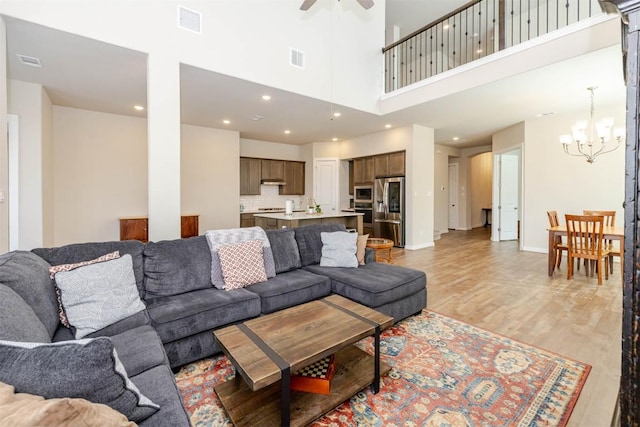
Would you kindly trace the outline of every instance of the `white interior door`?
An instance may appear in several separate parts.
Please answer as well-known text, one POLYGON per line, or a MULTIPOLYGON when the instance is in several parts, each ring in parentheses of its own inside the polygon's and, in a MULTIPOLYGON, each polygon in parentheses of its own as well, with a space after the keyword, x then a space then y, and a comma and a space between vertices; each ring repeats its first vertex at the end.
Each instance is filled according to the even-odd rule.
POLYGON ((500 172, 499 195, 499 240, 514 240, 518 238, 519 198, 519 169, 520 159, 518 153, 505 153, 500 156, 500 172))
POLYGON ((448 229, 458 229, 458 165, 457 163, 450 164, 448 169, 449 173, 449 189, 448 196, 449 194, 448 213, 448 229))
POLYGON ((314 162, 314 198, 317 204, 321 206, 323 213, 336 213, 338 210, 338 169, 338 159, 316 159, 314 162))

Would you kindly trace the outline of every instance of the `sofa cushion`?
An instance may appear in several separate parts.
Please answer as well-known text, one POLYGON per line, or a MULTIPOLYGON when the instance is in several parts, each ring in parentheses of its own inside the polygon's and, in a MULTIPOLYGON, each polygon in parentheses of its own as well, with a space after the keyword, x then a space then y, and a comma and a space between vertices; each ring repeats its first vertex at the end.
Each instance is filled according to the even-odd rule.
POLYGON ((299 269, 279 274, 265 282, 249 286, 244 288, 260 296, 261 308, 262 315, 314 300, 331 294, 331 281, 327 277, 317 275, 301 269, 299 269))
POLYGON ((51 338, 47 330, 30 306, 15 292, 10 288, 4 285, 0 284, 0 310, 3 320, 0 324, 0 340, 15 341, 42 342, 50 342, 51 338))
MULTIPOLYGON (((111 337, 116 335, 138 327, 151 324, 147 310, 144 310, 99 330, 88 335, 87 338, 95 338, 103 336, 107 337, 111 337)), ((56 342, 75 339, 72 330, 61 325, 57 330, 52 339, 53 342, 56 342)))
POLYGON ((138 422, 148 417, 157 411, 159 407, 143 395, 129 379, 118 357, 111 340, 107 338, 97 338, 50 344, 20 343, 0 341, 0 381, 14 386, 17 392, 34 394, 49 398, 83 398, 93 402, 105 404, 122 413, 132 421, 138 422))
POLYGON ((227 290, 239 289, 252 284, 267 281, 267 276, 264 268, 262 240, 251 240, 248 241, 222 246, 218 249, 219 258, 224 280, 224 289, 227 290))
POLYGON ((59 325, 59 317, 55 292, 52 281, 48 272, 49 264, 34 253, 23 251, 14 251, 0 255, 0 282, 12 289, 28 304, 47 330, 50 340, 59 325))
POLYGON ((129 421, 126 416, 106 405, 93 403, 83 399, 60 398, 46 399, 40 396, 26 393, 15 393, 14 387, 0 382, 0 419, 6 426, 41 426, 54 427, 87 426, 135 427, 135 423, 129 421))
POLYGON ((126 241, 94 242, 86 243, 72 244, 54 248, 40 248, 34 249, 31 251, 46 260, 49 264, 54 265, 73 263, 92 260, 108 253, 119 251, 121 257, 126 254, 132 255, 133 267, 137 287, 141 298, 144 298, 143 277, 143 256, 144 244, 138 241, 130 240, 126 241))
POLYGON ((301 264, 300 256, 297 244, 295 238, 295 231, 292 229, 275 229, 265 231, 271 244, 271 248, 273 255, 276 273, 280 273, 300 268, 301 264))
POLYGON ((148 301, 148 311, 153 325, 160 336, 163 343, 169 342, 201 332, 206 331, 235 322, 260 315, 260 298, 255 294, 244 289, 239 289, 228 291, 210 288, 173 296, 157 298, 148 301))
POLYGON ((294 229, 302 266, 306 266, 314 264, 319 264, 322 254, 322 241, 320 235, 321 232, 347 231, 345 225, 341 224, 330 223, 328 224, 317 224, 300 227, 294 229))
POLYGON ((161 340, 155 329, 149 325, 134 328, 130 330, 110 337, 113 343, 119 357, 129 377, 131 377, 154 367, 165 364, 168 365, 168 361, 161 340))
POLYGON ((149 242, 144 248, 144 275, 145 299, 174 295, 211 287, 211 253, 205 236, 198 236, 185 239, 179 239, 156 242, 149 242))
POLYGON ((268 278, 276 275, 274 262, 269 240, 266 235, 265 231, 260 227, 248 227, 246 228, 240 228, 216 230, 210 230, 205 233, 211 252, 211 279, 213 286, 219 289, 224 289, 224 280, 219 259, 218 250, 221 246, 253 240, 261 240, 263 243, 263 254, 265 271, 268 278))
POLYGON ((160 406, 160 410, 139 424, 140 427, 189 427, 191 423, 182 403, 180 394, 177 388, 174 376, 170 368, 165 365, 161 365, 144 372, 131 378, 142 393, 160 406))
POLYGON ((69 322, 72 326, 75 338, 81 338, 96 331, 145 309, 144 305, 140 299, 136 286, 131 255, 127 254, 120 258, 94 264, 87 265, 70 271, 63 271, 56 274, 56 283, 61 293, 62 302, 69 322))
POLYGON ((346 267, 357 268, 359 264, 356 256, 357 248, 357 234, 344 231, 336 232, 321 232, 322 247, 320 265, 327 267, 346 267))
POLYGON ((308 271, 331 278, 332 284, 332 292, 340 295, 372 308, 396 301, 413 294, 426 287, 426 274, 421 271, 398 266, 376 263, 372 263, 361 266, 356 269, 346 268, 324 267, 316 265, 305 267, 308 271))

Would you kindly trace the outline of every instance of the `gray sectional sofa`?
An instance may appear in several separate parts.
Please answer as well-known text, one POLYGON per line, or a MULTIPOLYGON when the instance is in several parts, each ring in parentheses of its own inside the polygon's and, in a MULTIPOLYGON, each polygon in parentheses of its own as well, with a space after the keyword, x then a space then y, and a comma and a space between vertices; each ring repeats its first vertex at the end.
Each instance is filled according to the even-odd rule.
MULTIPOLYGON (((298 228, 267 231, 275 265, 276 275, 264 282, 231 291, 217 289, 211 286, 211 252, 205 236, 143 244, 137 241, 121 241, 74 244, 60 247, 9 252, 0 257, 0 341, 25 342, 76 342, 72 330, 60 324, 56 295, 48 271, 49 266, 87 261, 117 250, 122 255, 131 255, 137 291, 147 308, 95 332, 85 338, 108 337, 108 342, 115 350, 130 380, 142 394, 158 405, 146 419, 137 420, 142 426, 189 426, 189 421, 177 390, 172 371, 185 364, 221 352, 211 332, 215 329, 336 293, 394 317, 396 322, 420 311, 426 306, 426 275, 421 271, 373 262, 373 252, 367 250, 366 264, 354 269, 319 266, 322 250, 321 231, 345 231, 344 225, 324 224, 298 228)), ((0 367, 11 356, 0 342, 0 367)), ((29 383, 43 381, 35 376, 19 383, 29 392, 29 383)), ((0 368, 0 382, 9 378, 18 381, 15 374, 7 374, 0 368)))

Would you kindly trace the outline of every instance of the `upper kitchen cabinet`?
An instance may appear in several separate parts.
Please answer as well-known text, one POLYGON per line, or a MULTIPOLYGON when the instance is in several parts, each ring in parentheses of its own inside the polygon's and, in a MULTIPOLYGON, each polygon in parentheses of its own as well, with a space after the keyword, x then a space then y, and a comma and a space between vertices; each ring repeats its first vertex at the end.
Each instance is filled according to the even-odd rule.
POLYGON ((262 180, 284 180, 284 167, 285 161, 277 160, 261 159, 261 176, 262 180))
POLYGON ((260 195, 261 191, 260 187, 261 183, 261 159, 240 157, 240 195, 260 195))
POLYGON ((375 156, 375 176, 378 177, 401 176, 405 176, 405 151, 400 152, 396 152, 383 154, 375 156))
POLYGON ((364 157, 362 158, 357 158, 353 160, 354 185, 372 185, 374 181, 374 157, 364 157))
POLYGON ((284 195, 305 195, 305 162, 289 161, 285 161, 283 166, 284 168, 284 178, 285 184, 279 187, 279 194, 284 195))

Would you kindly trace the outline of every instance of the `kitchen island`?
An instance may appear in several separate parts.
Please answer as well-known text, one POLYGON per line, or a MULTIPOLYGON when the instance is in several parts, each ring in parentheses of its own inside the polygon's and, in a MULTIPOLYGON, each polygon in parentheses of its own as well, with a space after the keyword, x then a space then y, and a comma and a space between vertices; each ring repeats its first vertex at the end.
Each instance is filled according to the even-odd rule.
POLYGON ((330 213, 319 213, 309 214, 302 212, 294 212, 290 215, 283 213, 254 213, 255 225, 261 227, 266 230, 270 229, 291 228, 308 225, 323 223, 333 223, 344 224, 347 229, 356 229, 359 235, 363 233, 363 213, 344 212, 330 213))

